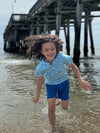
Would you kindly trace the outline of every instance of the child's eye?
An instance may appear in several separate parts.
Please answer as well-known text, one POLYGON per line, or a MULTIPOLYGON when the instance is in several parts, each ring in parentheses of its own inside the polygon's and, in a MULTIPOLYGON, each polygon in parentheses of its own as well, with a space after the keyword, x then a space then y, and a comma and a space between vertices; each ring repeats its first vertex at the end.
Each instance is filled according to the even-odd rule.
POLYGON ((50 49, 53 50, 54 50, 54 48, 50 49))
POLYGON ((45 49, 45 52, 49 51, 47 50, 49 49, 45 49))

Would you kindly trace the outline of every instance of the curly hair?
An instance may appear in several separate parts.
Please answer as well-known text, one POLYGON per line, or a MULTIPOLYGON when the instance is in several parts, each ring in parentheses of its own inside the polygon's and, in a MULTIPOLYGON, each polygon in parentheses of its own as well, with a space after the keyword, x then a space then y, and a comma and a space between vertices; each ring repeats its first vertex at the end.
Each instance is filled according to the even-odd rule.
POLYGON ((34 57, 40 59, 44 58, 43 57, 42 53, 41 55, 42 45, 45 43, 50 42, 54 43, 54 44, 56 48, 56 54, 58 54, 61 50, 62 52, 62 45, 63 43, 61 39, 58 39, 60 38, 56 35, 44 35, 46 36, 42 35, 35 36, 37 35, 33 36, 30 36, 25 38, 25 46, 26 44, 28 48, 27 52, 29 59, 33 58, 34 57))

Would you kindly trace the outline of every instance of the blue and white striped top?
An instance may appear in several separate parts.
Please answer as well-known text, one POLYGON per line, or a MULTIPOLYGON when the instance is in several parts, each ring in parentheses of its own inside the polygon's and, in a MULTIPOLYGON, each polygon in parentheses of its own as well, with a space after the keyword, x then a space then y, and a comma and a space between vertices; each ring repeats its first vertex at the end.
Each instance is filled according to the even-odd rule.
POLYGON ((45 76, 46 80, 46 83, 50 85, 54 85, 59 84, 63 82, 68 79, 67 71, 66 69, 66 65, 70 66, 69 65, 71 64, 72 58, 71 56, 65 55, 61 53, 59 53, 55 59, 54 59, 52 64, 49 63, 44 61, 44 59, 42 59, 38 65, 34 74, 36 75, 34 76, 45 76))

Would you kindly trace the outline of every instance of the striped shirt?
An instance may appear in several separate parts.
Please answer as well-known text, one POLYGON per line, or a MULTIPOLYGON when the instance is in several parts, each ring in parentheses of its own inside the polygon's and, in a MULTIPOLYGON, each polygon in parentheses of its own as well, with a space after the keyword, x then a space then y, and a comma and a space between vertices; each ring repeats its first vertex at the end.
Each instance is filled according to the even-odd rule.
POLYGON ((49 63, 44 61, 44 59, 42 59, 38 65, 34 74, 36 75, 34 76, 44 76, 46 79, 46 83, 50 85, 54 85, 59 84, 63 82, 68 79, 67 71, 66 69, 66 65, 69 66, 71 64, 72 58, 71 56, 65 55, 61 53, 60 52, 54 60, 53 60, 52 64, 49 63))

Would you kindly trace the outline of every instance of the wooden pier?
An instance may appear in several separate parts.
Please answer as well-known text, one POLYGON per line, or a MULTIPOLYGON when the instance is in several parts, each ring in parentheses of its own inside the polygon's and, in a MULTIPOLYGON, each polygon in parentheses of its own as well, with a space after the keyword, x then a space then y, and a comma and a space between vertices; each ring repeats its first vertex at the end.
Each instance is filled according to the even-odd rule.
POLYGON ((37 1, 29 11, 29 13, 27 14, 12 14, 4 33, 4 50, 8 52, 15 52, 23 50, 23 45, 25 37, 33 35, 44 34, 49 33, 53 30, 55 30, 55 35, 56 33, 59 37, 60 28, 62 27, 64 31, 65 35, 66 45, 67 54, 71 55, 70 54, 70 26, 74 26, 75 30, 75 37, 73 55, 73 59, 76 64, 80 63, 79 62, 80 54, 80 43, 81 27, 81 23, 84 23, 84 56, 88 57, 88 31, 89 31, 91 46, 91 53, 94 54, 95 54, 94 43, 92 31, 92 23, 93 18, 98 17, 100 17, 100 15, 97 16, 91 15, 91 12, 100 11, 100 0, 37 0, 37 1))

